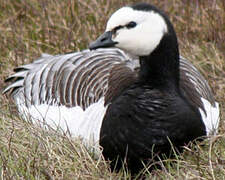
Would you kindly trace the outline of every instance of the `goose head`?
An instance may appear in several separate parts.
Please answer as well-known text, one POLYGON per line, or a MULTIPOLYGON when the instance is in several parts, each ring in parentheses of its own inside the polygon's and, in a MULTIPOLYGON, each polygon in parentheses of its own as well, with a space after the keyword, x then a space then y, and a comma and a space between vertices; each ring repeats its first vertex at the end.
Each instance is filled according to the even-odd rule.
POLYGON ((155 7, 149 4, 143 3, 139 3, 132 6, 123 7, 115 12, 108 20, 105 32, 95 41, 89 45, 90 50, 101 48, 116 47, 126 52, 139 58, 140 63, 140 67, 139 76, 142 81, 147 81, 153 84, 161 86, 162 84, 171 86, 172 84, 176 89, 179 85, 179 51, 178 46, 177 37, 172 24, 168 18, 165 14, 155 7))
POLYGON ((95 41, 91 43, 89 47, 91 50, 99 48, 116 47, 126 51, 131 54, 138 56, 146 56, 152 53, 158 46, 165 35, 169 35, 176 36, 172 26, 166 15, 155 7, 151 5, 144 3, 141 3, 131 6, 124 7, 118 10, 114 13, 112 15, 108 20, 105 32, 95 41))

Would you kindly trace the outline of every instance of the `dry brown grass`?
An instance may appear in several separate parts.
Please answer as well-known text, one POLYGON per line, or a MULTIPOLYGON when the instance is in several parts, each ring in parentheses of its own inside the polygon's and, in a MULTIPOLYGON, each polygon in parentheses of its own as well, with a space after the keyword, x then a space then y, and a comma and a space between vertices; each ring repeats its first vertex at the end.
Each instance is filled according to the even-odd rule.
MULTIPOLYGON (((6 86, 3 81, 13 70, 16 66, 30 62, 39 56, 42 52, 53 54, 63 53, 72 51, 76 51, 87 48, 88 44, 104 31, 105 23, 112 12, 123 5, 130 4, 138 1, 124 0, 126 1, 118 0, 111 1, 101 0, 71 0, 67 1, 47 0, 20 0, 10 1, 0 0, 0 91, 6 86)), ((204 146, 197 146, 186 148, 186 151, 176 159, 176 163, 171 163, 169 159, 162 170, 156 170, 151 173, 145 172, 143 176, 154 179, 225 179, 225 42, 225 1, 219 0, 164 0, 160 1, 154 0, 149 1, 158 6, 169 14, 177 32, 179 40, 181 53, 195 64, 209 82, 221 107, 221 121, 218 136, 208 139, 203 142, 204 146)), ((130 179, 130 175, 123 171, 119 173, 111 173, 108 169, 108 164, 100 158, 96 159, 89 155, 82 145, 76 140, 65 137, 64 135, 56 132, 47 132, 19 118, 13 103, 9 101, 7 97, 0 95, 0 105, 1 109, 0 116, 0 173, 2 178, 7 179, 107 179, 130 179)))

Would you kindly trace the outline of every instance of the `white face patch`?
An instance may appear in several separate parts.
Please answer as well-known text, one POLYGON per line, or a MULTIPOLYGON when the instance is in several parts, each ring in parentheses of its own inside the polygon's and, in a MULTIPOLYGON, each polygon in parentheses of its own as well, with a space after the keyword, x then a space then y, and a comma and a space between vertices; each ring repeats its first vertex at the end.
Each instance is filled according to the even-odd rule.
POLYGON ((130 7, 123 7, 114 13, 109 19, 107 24, 106 31, 111 31, 115 28, 119 26, 123 26, 127 25, 131 21, 138 23, 134 28, 129 29, 125 27, 118 30, 117 32, 112 38, 113 41, 117 42, 116 47, 120 48, 127 51, 132 54, 139 56, 149 55, 157 46, 165 33, 168 31, 166 23, 161 15, 153 11, 146 11, 134 10, 130 7))

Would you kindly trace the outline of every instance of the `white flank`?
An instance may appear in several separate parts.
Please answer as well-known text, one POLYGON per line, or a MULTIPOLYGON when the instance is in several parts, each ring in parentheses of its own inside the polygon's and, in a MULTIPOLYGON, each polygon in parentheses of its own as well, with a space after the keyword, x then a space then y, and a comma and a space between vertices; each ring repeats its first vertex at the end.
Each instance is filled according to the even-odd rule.
POLYGON ((63 106, 50 105, 46 104, 37 105, 33 105, 28 109, 19 97, 16 100, 17 106, 18 104, 19 111, 24 118, 44 127, 48 127, 52 128, 56 130, 59 129, 66 133, 72 134, 72 137, 77 137, 81 138, 85 146, 94 150, 97 155, 100 151, 99 141, 100 135, 100 130, 101 126, 107 107, 104 106, 104 98, 102 98, 97 102, 89 106, 85 111, 79 106, 70 108, 63 106))
POLYGON ((220 119, 219 114, 219 105, 216 101, 216 103, 215 107, 212 106, 210 102, 203 98, 201 98, 205 109, 206 111, 206 115, 204 112, 201 108, 199 108, 200 114, 201 112, 202 119, 206 127, 207 135, 215 135, 217 133, 220 119))

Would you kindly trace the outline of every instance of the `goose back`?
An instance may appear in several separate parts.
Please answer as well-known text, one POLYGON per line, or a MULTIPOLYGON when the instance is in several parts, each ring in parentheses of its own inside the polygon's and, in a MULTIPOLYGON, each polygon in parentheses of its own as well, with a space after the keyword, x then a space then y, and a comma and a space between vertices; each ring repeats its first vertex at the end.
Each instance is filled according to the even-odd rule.
MULTIPOLYGON (((106 111, 108 104, 128 87, 134 83, 137 79, 140 65, 138 59, 116 48, 108 48, 106 49, 98 49, 94 51, 85 50, 80 52, 52 56, 45 54, 33 63, 21 66, 15 69, 15 73, 6 80, 13 82, 5 89, 4 93, 11 91, 13 98, 18 106, 19 111, 23 114, 25 114, 33 119, 44 119, 47 123, 49 118, 54 119, 57 114, 55 111, 59 111, 60 107, 65 113, 59 114, 71 114, 65 117, 68 123, 64 126, 60 125, 64 130, 70 130, 73 135, 79 135, 88 139, 91 133, 96 135, 93 141, 97 142, 99 138, 99 134, 100 130, 96 131, 95 128, 100 129, 102 120, 106 111), (88 135, 85 128, 92 126, 88 135), (72 126, 76 126, 78 133, 75 133, 72 126), (98 120, 98 128, 92 125, 98 120), (79 111, 78 115, 71 115, 76 113, 79 111), (52 111, 52 113, 47 113, 48 111, 52 111)), ((212 92, 205 79, 191 63, 182 57, 180 57, 180 84, 181 90, 186 98, 189 99, 191 104, 197 108, 207 117, 208 113, 205 105, 203 99, 208 102, 208 104, 216 109, 217 105, 213 96, 212 92)))

